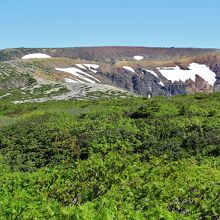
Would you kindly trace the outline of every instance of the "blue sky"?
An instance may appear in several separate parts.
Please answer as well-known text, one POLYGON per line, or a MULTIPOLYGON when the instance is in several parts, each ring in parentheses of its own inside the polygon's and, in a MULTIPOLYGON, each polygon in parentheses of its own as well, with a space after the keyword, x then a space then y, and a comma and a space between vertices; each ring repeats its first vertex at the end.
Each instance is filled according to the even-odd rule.
POLYGON ((0 5, 0 48, 25 47, 65 47, 88 46, 128 46, 187 47, 220 48, 220 30, 219 26, 220 18, 220 0, 127 0, 1 0, 0 5))

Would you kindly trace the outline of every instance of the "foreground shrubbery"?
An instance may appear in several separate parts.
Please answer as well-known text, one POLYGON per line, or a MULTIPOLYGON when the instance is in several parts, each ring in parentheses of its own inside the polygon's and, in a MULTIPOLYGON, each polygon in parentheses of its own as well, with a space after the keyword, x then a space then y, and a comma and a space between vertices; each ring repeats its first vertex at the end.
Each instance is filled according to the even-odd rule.
POLYGON ((165 219, 220 219, 220 125, 220 94, 214 94, 210 95, 183 96, 172 98, 157 98, 150 100, 142 98, 136 98, 102 101, 54 102, 38 104, 11 105, 7 103, 1 103, 1 113, 0 122, 4 122, 0 128, 0 191, 0 219, 165 219))

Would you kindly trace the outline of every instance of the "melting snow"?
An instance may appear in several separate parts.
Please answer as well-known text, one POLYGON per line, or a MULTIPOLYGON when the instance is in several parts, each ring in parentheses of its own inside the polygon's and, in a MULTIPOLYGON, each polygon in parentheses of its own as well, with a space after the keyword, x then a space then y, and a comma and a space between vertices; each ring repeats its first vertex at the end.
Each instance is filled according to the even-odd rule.
POLYGON ((145 70, 153 75, 158 78, 159 78, 157 74, 153 71, 151 70, 145 69, 145 70))
POLYGON ((163 82, 160 81, 159 83, 161 86, 165 86, 163 82))
POLYGON ((85 83, 83 81, 79 80, 75 80, 67 78, 64 78, 65 82, 70 83, 85 83))
POLYGON ((163 76, 169 80, 173 81, 172 82, 181 80, 185 82, 186 80, 191 79, 194 81, 195 81, 196 75, 198 75, 204 79, 206 81, 213 86, 216 80, 216 76, 214 72, 213 72, 205 65, 194 63, 193 63, 189 65, 189 70, 183 70, 178 67, 179 66, 174 67, 158 68, 158 69, 163 76))
POLYGON ((127 66, 123 66, 123 69, 127 70, 131 72, 135 73, 134 69, 131 67, 127 66))
POLYGON ((91 68, 98 69, 99 67, 99 65, 95 64, 85 64, 83 65, 89 68, 91 68))
MULTIPOLYGON (((84 76, 87 76, 94 79, 99 82, 100 82, 99 80, 89 74, 86 73, 81 70, 74 67, 70 68, 55 68, 56 70, 69 73, 81 79, 82 79, 87 82, 92 83, 96 83, 96 82, 84 76)), ((78 82, 80 82, 79 79, 78 82)))
POLYGON ((180 67, 176 66, 177 67, 159 67, 156 69, 161 70, 180 70, 180 67))
MULTIPOLYGON (((156 77, 160 79, 158 75, 153 71, 151 70, 145 69, 146 71, 150 73, 156 77)), ((162 86, 165 86, 163 82, 161 81, 158 83, 162 86)))
POLYGON ((64 78, 65 82, 70 83, 79 83, 75 80, 73 80, 68 78, 64 78))
POLYGON ((23 56, 22 59, 41 59, 44 58, 42 59, 47 58, 51 58, 51 56, 45 54, 39 53, 33 53, 35 54, 31 54, 23 56))
POLYGON ((86 68, 81 64, 75 64, 76 66, 82 69, 86 70, 86 68))
POLYGON ((135 56, 133 57, 134 59, 139 61, 144 59, 144 57, 142 56, 135 56))
POLYGON ((85 66, 89 68, 92 72, 96 73, 99 71, 93 69, 98 69, 99 67, 99 65, 95 64, 82 64, 85 66))

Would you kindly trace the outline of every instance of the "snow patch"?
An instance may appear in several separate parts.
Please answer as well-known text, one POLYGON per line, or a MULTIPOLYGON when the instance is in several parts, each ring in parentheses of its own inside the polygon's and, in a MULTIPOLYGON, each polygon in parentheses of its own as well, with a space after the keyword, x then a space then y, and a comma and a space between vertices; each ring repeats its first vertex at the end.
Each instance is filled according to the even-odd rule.
POLYGON ((161 70, 181 70, 181 68, 177 66, 175 67, 159 67, 156 69, 161 70))
POLYGON ((192 79, 194 82, 197 74, 198 75, 204 79, 206 81, 213 86, 216 81, 216 77, 215 73, 210 70, 206 65, 195 63, 191 63, 189 66, 189 70, 185 70, 179 69, 181 68, 177 66, 175 67, 157 68, 164 77, 173 82, 176 81, 180 81, 180 80, 184 82, 189 79, 192 79))
POLYGON ((134 69, 131 67, 127 66, 123 66, 123 69, 127 70, 131 72, 135 73, 134 69))
POLYGON ((89 70, 95 73, 99 72, 98 71, 94 69, 98 69, 100 66, 96 64, 82 64, 85 66, 88 68, 89 68, 89 70))
POLYGON ((52 57, 50 56, 45 54, 39 53, 35 53, 33 54, 29 54, 22 57, 22 59, 46 59, 47 57, 47 59, 52 57))
POLYGON ((54 68, 57 70, 62 72, 66 72, 71 74, 81 79, 82 79, 87 82, 91 83, 95 83, 96 82, 84 76, 85 74, 86 75, 84 72, 78 69, 73 67, 74 68, 54 68), (83 73, 84 75, 82 75, 83 73))
POLYGON ((67 83, 78 83, 78 81, 72 79, 66 78, 64 78, 64 81, 67 83))
POLYGON ((86 70, 86 68, 81 64, 75 64, 76 66, 82 69, 86 70))
POLYGON ((159 78, 157 74, 153 71, 152 70, 144 69, 146 71, 150 73, 156 77, 159 78))
MULTIPOLYGON (((160 79, 158 75, 158 74, 153 71, 148 69, 143 69, 146 71, 150 73, 159 79, 160 79)), ((165 86, 163 82, 161 81, 159 83, 161 86, 165 86)))
POLYGON ((98 69, 99 67, 99 65, 95 64, 82 64, 85 66, 89 68, 91 68, 98 69))
POLYGON ((165 86, 163 82, 161 81, 160 80, 159 84, 164 87, 165 86))
POLYGON ((134 59, 139 61, 144 59, 144 57, 142 56, 135 56, 133 57, 134 59))
MULTIPOLYGON (((95 80, 99 82, 101 81, 97 79, 91 75, 86 73, 81 70, 74 67, 70 68, 54 68, 57 70, 62 72, 66 72, 71 74, 89 83, 97 83, 94 81, 95 80), (95 79, 94 80, 88 79, 90 78, 86 78, 88 77, 95 79)), ((79 80, 76 82, 80 82, 79 80)))

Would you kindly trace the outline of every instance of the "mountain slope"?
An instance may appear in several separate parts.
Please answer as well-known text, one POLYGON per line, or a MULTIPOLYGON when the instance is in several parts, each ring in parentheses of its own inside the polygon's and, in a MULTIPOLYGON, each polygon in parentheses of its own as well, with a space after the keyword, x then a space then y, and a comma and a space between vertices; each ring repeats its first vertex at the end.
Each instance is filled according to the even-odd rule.
MULTIPOLYGON (((94 93, 96 86, 98 91, 102 92, 101 86, 106 91, 109 85, 120 93, 129 95, 134 94, 146 96, 152 96, 163 95, 167 96, 180 94, 204 92, 204 93, 218 91, 220 90, 220 50, 214 49, 173 48, 155 48, 133 47, 92 47, 88 48, 33 48, 23 48, 0 50, 0 56, 1 64, 11 65, 18 73, 22 72, 28 74, 38 81, 34 84, 52 85, 59 84, 63 91, 72 91, 69 95, 63 97, 84 98, 87 96, 74 95, 73 88, 82 83, 81 87, 85 87, 84 92, 88 86, 92 85, 94 93)), ((52 89, 59 90, 58 88, 50 88, 52 89)))

